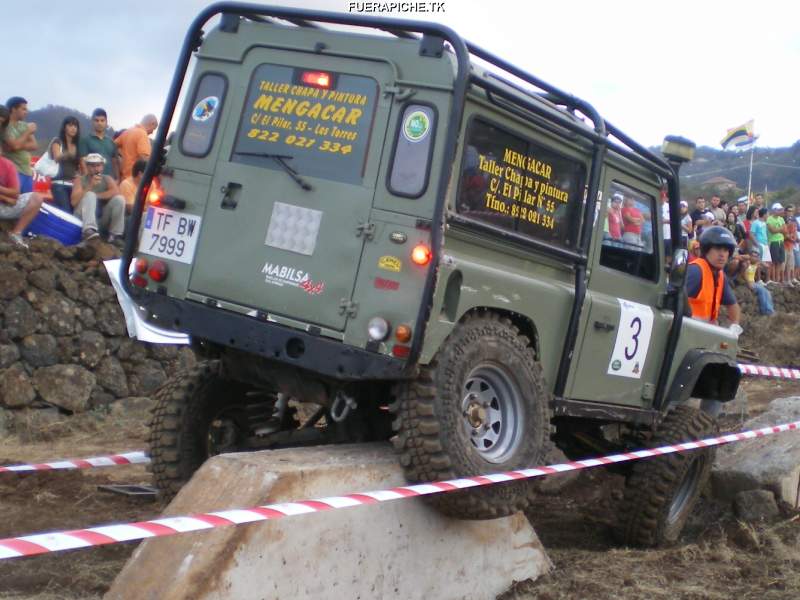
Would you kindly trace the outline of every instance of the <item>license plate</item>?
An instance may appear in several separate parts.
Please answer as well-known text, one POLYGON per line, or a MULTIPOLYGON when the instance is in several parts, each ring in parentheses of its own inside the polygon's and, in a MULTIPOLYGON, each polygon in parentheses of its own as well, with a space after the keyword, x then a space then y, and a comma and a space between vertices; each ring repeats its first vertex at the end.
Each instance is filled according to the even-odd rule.
POLYGON ((139 248, 140 252, 188 264, 192 263, 201 222, 201 217, 178 212, 163 208, 150 206, 147 210, 144 226, 140 240, 139 248))

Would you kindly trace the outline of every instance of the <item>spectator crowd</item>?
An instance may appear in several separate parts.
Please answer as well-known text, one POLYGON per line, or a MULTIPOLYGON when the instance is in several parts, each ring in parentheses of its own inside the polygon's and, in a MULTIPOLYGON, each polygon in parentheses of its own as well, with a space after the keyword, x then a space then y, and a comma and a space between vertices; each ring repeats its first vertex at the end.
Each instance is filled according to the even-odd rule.
POLYGON ((0 105, 0 220, 14 220, 9 236, 13 244, 27 249, 23 232, 37 215, 43 202, 48 201, 55 207, 79 218, 82 224, 82 240, 87 241, 103 236, 109 243, 121 246, 125 230, 126 215, 131 213, 137 187, 151 152, 150 136, 158 126, 157 118, 151 114, 145 115, 140 123, 111 135, 106 111, 99 107, 91 114, 91 131, 82 133, 78 119, 72 115, 64 118, 57 136, 49 141, 45 153, 56 172, 51 177, 51 198, 46 199, 39 193, 33 191, 33 168, 30 154, 38 150, 37 124, 26 122, 28 107, 25 97, 13 96, 4 105, 0 105))
POLYGON ((690 213, 687 201, 681 202, 683 244, 690 250, 690 260, 696 259, 700 252, 699 239, 704 228, 717 225, 724 227, 734 236, 737 246, 725 268, 726 275, 734 285, 746 285, 757 296, 760 314, 770 314, 774 312, 769 288, 773 286, 800 286, 800 241, 797 236, 800 217, 792 204, 784 206, 776 201, 767 207, 762 193, 749 197, 744 196, 731 206, 717 195, 712 196, 708 207, 704 197, 700 196, 695 199, 694 208, 690 213))

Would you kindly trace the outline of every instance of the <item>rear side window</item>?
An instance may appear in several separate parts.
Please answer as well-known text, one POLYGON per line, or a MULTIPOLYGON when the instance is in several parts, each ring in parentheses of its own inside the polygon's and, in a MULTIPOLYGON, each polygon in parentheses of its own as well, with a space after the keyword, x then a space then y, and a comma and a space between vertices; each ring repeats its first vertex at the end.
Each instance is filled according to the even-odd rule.
POLYGON ((208 154, 213 144, 227 88, 227 81, 224 76, 214 73, 205 73, 201 77, 197 85, 191 105, 192 109, 188 116, 181 140, 181 150, 183 154, 195 157, 203 157, 208 154))
POLYGON ((327 71, 311 71, 307 69, 271 64, 263 64, 255 69, 250 83, 234 145, 231 161, 269 169, 282 168, 270 156, 277 155, 302 176, 314 176, 349 183, 361 183, 366 162, 366 154, 377 102, 378 86, 375 80, 368 77, 327 71))
POLYGON ((618 182, 612 182, 609 191, 600 260, 601 265, 650 280, 658 280, 658 254, 656 250, 656 204, 653 196, 618 182))
POLYGON ((577 242, 586 169, 582 163, 561 155, 534 142, 476 118, 470 125, 466 139, 457 209, 461 215, 499 227, 532 238, 566 248, 574 248, 577 242))
POLYGON ((430 158, 433 146, 435 127, 435 112, 432 107, 418 104, 411 104, 406 107, 402 115, 396 137, 392 164, 389 181, 389 188, 391 192, 397 195, 415 198, 423 194, 427 186, 430 164, 430 158))

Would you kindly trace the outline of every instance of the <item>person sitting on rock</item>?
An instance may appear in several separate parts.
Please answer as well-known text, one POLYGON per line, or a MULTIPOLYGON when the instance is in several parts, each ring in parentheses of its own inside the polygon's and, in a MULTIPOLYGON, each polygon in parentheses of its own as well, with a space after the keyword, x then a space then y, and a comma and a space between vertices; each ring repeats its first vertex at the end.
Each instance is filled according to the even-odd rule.
POLYGON ((106 162, 105 158, 97 153, 92 153, 83 158, 88 172, 87 175, 79 175, 74 179, 71 200, 75 215, 82 220, 82 237, 84 241, 97 238, 100 230, 108 232, 108 242, 120 246, 124 234, 125 212, 125 201, 119 190, 115 180, 110 176, 102 174, 106 162))
POLYGON ((22 235, 24 230, 38 214, 42 203, 42 196, 35 192, 31 192, 20 194, 20 183, 16 167, 11 161, 2 156, 2 148, 0 144, 0 220, 15 220, 16 222, 9 233, 9 238, 14 245, 23 249, 28 249, 28 245, 22 235))

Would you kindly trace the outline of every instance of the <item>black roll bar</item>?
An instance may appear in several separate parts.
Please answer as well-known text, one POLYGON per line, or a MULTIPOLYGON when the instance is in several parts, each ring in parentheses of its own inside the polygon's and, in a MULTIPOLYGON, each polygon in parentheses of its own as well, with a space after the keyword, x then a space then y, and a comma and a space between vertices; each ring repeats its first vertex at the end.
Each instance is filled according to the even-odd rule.
MULTIPOLYGON (((436 36, 449 43, 456 58, 456 72, 453 87, 452 107, 446 128, 442 171, 439 178, 431 231, 432 266, 426 277, 420 308, 415 325, 415 334, 407 364, 412 366, 419 357, 426 327, 432 309, 433 293, 439 266, 444 227, 445 198, 454 163, 468 85, 472 83, 546 118, 587 139, 592 145, 592 159, 577 252, 571 253, 575 270, 575 295, 554 389, 555 397, 563 396, 576 341, 587 285, 587 258, 594 220, 594 209, 599 196, 603 162, 608 148, 667 179, 671 199, 680 199, 677 172, 663 160, 605 121, 589 102, 569 94, 481 48, 464 40, 449 27, 433 23, 281 7, 223 2, 208 6, 193 21, 185 37, 161 117, 163 127, 159 128, 154 144, 154 151, 149 159, 137 192, 130 231, 139 231, 144 204, 144 190, 148 188, 160 164, 167 133, 166 125, 172 122, 177 102, 192 54, 201 44, 203 26, 216 15, 231 15, 258 20, 268 17, 281 19, 301 27, 318 28, 317 22, 359 26, 385 31, 403 39, 420 39, 410 33, 436 36), (579 111, 592 122, 593 130, 578 124, 568 116, 548 111, 536 103, 522 99, 495 83, 469 75, 471 54, 544 91, 538 98, 579 111), (628 147, 609 145, 609 133, 628 147)), ((131 287, 128 272, 134 249, 134 234, 126 237, 120 276, 123 287, 128 294, 148 305, 148 295, 131 287)), ((682 294, 677 294, 676 312, 668 344, 674 351, 682 316, 682 294)), ((660 372, 656 393, 657 404, 662 401, 670 361, 665 361, 660 372)), ((679 240, 680 229, 673 213, 679 212, 675 200, 670 205, 672 237, 679 240)), ((527 92, 508 82, 503 82, 520 91, 527 92)))

